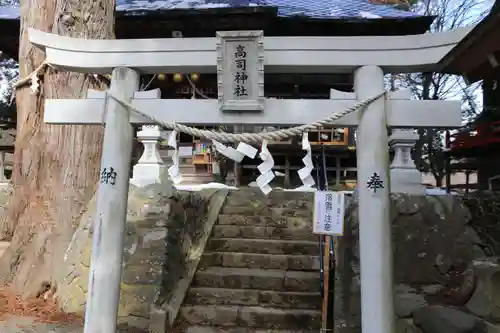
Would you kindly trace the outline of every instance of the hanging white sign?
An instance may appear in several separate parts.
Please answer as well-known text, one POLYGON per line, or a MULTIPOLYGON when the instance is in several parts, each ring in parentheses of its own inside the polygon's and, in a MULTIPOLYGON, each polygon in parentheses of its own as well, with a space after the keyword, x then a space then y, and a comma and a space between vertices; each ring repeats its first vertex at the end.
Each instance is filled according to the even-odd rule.
POLYGON ((337 235, 335 236, 343 235, 344 215, 344 208, 345 198, 343 192, 325 191, 316 191, 314 197, 313 231, 316 234, 337 235))

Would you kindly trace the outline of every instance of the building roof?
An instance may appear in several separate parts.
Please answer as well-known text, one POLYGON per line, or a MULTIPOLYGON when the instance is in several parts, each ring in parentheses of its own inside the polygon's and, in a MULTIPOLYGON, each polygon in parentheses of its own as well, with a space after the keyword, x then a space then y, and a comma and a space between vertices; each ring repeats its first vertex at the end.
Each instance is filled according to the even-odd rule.
POLYGON ((491 70, 491 65, 483 66, 487 61, 488 55, 498 53, 500 50, 497 41, 500 36, 500 31, 498 30, 500 26, 500 1, 497 0, 488 15, 467 34, 468 35, 442 58, 439 64, 441 72, 466 75, 471 83, 483 79, 482 75, 491 70), (474 71, 479 73, 472 73, 474 71))
MULTIPOLYGON (((392 18, 396 19, 420 17, 421 15, 411 12, 397 9, 395 5, 375 4, 368 0, 117 0, 117 11, 132 15, 145 14, 149 11, 180 9, 232 8, 241 7, 278 7, 278 16, 287 17, 299 16, 322 19, 335 19, 358 18, 369 19, 386 18, 392 18)), ((19 5, 10 5, 8 6, 0 6, 0 19, 19 19, 20 15, 19 5)))

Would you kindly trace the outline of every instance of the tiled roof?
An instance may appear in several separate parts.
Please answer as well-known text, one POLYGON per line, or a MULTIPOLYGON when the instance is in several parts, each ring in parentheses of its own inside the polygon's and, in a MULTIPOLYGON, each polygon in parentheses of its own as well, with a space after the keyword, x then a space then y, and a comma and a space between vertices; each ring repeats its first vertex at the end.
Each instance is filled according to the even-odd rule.
MULTIPOLYGON (((163 10, 174 9, 191 9, 243 7, 264 6, 278 7, 278 14, 283 17, 296 16, 306 16, 306 17, 327 19, 358 18, 372 19, 381 18, 399 18, 418 17, 418 14, 397 9, 390 5, 371 4, 368 0, 117 0, 117 11, 133 11, 163 10)), ((19 6, 0 6, 0 18, 9 19, 15 19, 19 18, 19 6)))

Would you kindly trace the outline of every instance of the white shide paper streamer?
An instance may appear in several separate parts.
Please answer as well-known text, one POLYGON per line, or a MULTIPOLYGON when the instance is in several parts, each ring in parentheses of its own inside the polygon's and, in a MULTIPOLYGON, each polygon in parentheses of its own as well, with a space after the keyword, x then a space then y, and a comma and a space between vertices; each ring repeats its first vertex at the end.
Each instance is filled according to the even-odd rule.
POLYGON ((314 165, 312 159, 312 150, 310 142, 308 138, 308 132, 302 134, 302 148, 306 153, 302 160, 304 167, 298 170, 298 174, 303 184, 303 185, 296 189, 309 188, 314 187, 315 183, 314 179, 311 174, 314 168, 314 165))
MULTIPOLYGON (((274 161, 267 147, 267 141, 263 141, 260 156, 263 162, 257 167, 261 175, 256 179, 256 183, 263 193, 267 195, 273 189, 268 185, 275 176, 272 170, 274 166, 274 161)), ((243 160, 244 156, 254 159, 258 151, 257 149, 245 143, 241 142, 238 145, 236 149, 232 148, 214 140, 213 144, 217 151, 223 155, 239 163, 243 160)))
POLYGON ((180 170, 179 154, 177 142, 177 133, 176 131, 172 131, 168 139, 168 146, 172 148, 174 148, 174 150, 172 154, 172 166, 170 166, 168 170, 168 174, 175 185, 177 185, 181 183, 183 179, 180 170))
POLYGON ((241 142, 238 144, 237 149, 232 148, 234 147, 227 146, 213 139, 213 144, 216 150, 221 154, 229 158, 238 163, 239 163, 243 160, 244 156, 248 156, 250 158, 255 158, 257 151, 257 149, 245 143, 241 142))
MULTIPOLYGON (((261 174, 256 180, 258 186, 264 194, 270 193, 272 189, 269 184, 275 176, 274 172, 271 170, 274 166, 274 161, 267 147, 267 141, 263 140, 261 148, 261 152, 259 155, 263 162, 258 167, 258 169, 261 174)), ((254 159, 258 151, 257 149, 245 143, 241 142, 238 145, 236 149, 225 145, 217 141, 213 140, 213 145, 218 152, 238 163, 242 161, 245 156, 254 159)))
POLYGON ((256 180, 257 184, 263 193, 267 195, 272 191, 272 187, 268 184, 274 179, 275 175, 272 169, 274 166, 274 160, 270 152, 267 147, 267 139, 262 142, 260 157, 263 161, 258 167, 258 169, 261 174, 256 180))

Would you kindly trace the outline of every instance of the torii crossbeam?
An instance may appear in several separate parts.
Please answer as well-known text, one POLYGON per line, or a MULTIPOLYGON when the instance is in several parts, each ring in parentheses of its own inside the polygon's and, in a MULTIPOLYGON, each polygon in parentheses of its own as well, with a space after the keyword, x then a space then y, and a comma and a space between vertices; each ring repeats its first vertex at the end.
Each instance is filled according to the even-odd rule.
MULTIPOLYGON (((218 100, 200 99, 146 99, 140 96, 145 92, 136 92, 131 102, 133 106, 141 110, 146 110, 148 114, 163 122, 170 122, 174 121, 181 124, 198 125, 247 124, 276 126, 297 125, 308 124, 327 117, 336 111, 344 110, 358 103, 354 94, 339 97, 334 93, 333 99, 328 100, 306 99, 297 100, 265 99, 265 112, 239 114, 218 112, 218 100)), ((411 100, 400 97, 396 94, 390 94, 386 104, 387 123, 388 127, 407 128, 430 127, 444 128, 461 126, 460 101, 443 101, 411 100), (428 113, 432 109, 432 116, 428 113)), ((93 124, 102 123, 106 100, 104 91, 101 95, 91 94, 93 98, 81 99, 50 99, 46 101, 44 122, 54 124, 93 124)), ((356 111, 337 121, 335 127, 358 127, 360 112, 356 111)), ((136 124, 153 124, 150 120, 132 112, 130 122, 136 124)))

